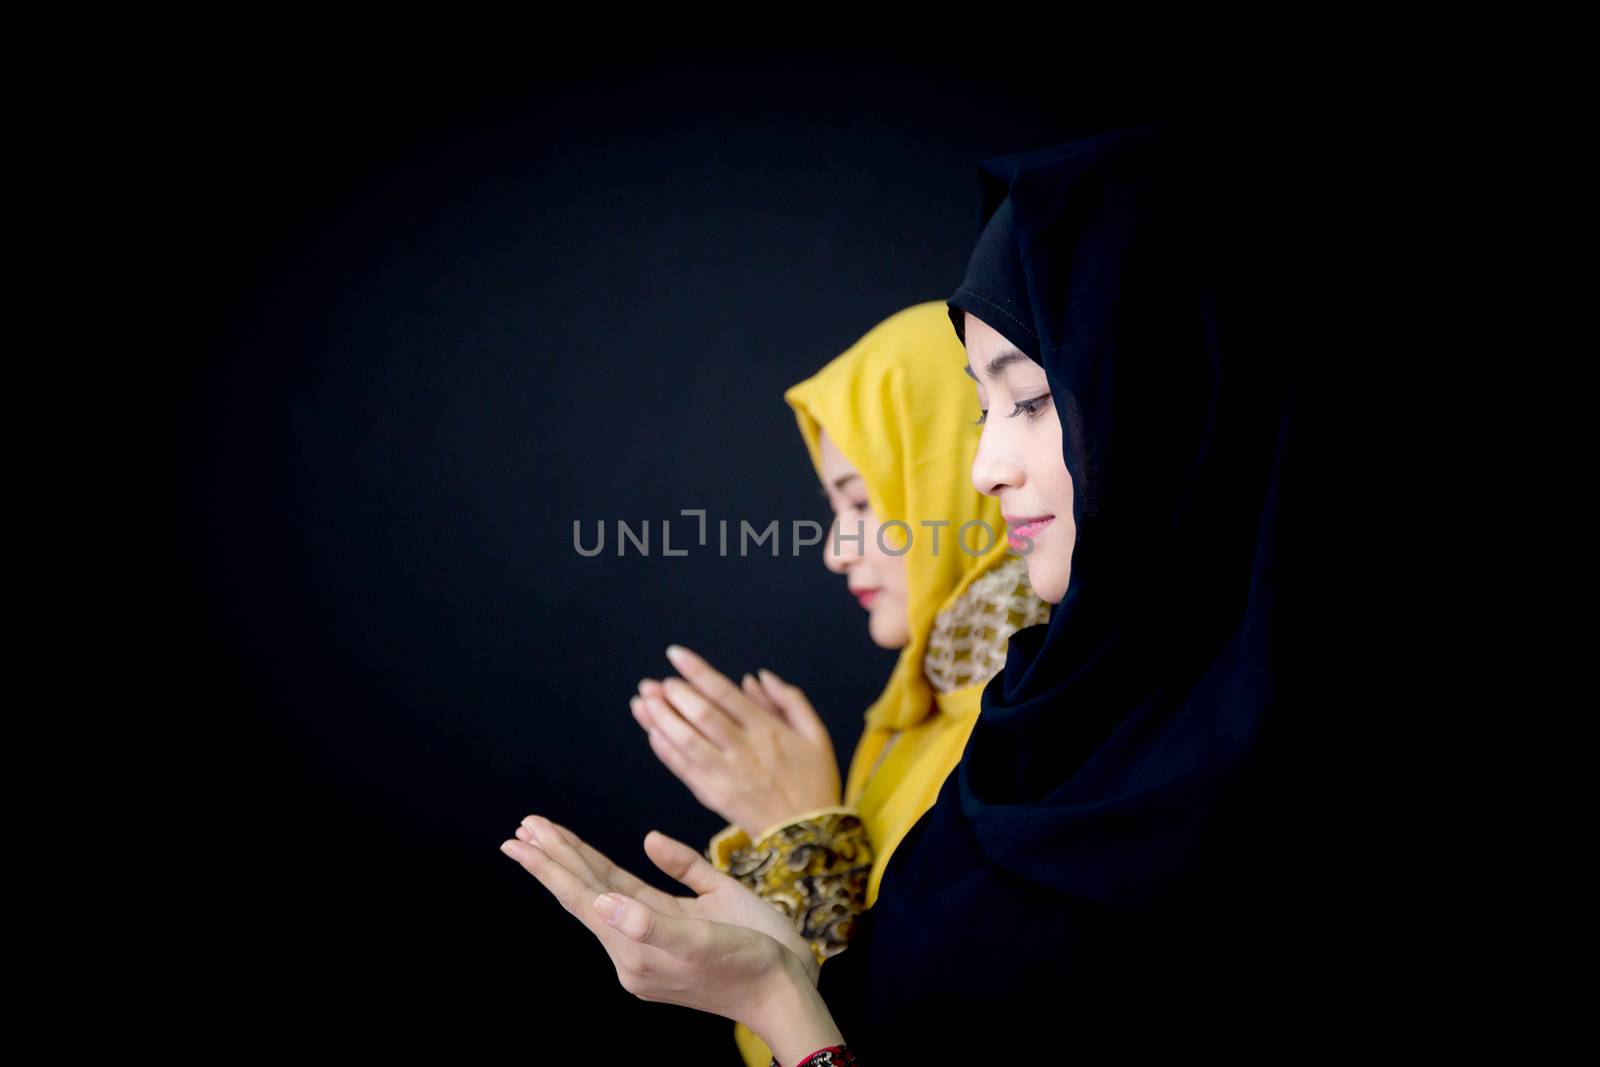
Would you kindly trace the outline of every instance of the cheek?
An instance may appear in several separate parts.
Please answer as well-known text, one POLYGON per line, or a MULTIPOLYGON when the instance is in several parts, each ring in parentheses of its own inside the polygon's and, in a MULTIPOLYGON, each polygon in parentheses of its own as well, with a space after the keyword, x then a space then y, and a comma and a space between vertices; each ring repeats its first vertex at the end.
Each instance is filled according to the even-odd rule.
POLYGON ((1044 431, 1034 436, 1029 444, 1027 462, 1036 485, 1044 489, 1052 513, 1059 517, 1072 514, 1072 490, 1071 477, 1065 466, 1061 425, 1053 407, 1048 423, 1040 429, 1044 431))
POLYGON ((1071 518, 1070 480, 1066 480, 1067 493, 1064 498, 1055 501, 1058 516, 1065 515, 1054 523, 1035 558, 1029 558, 1030 580, 1039 594, 1051 603, 1060 603, 1070 579, 1075 545, 1075 526, 1071 518))
POLYGON ((870 524, 866 532, 865 555, 867 563, 886 594, 903 604, 906 594, 906 575, 905 557, 892 555, 880 548, 877 538, 881 528, 884 544, 896 550, 904 543, 905 529, 899 526, 890 526, 885 529, 876 524, 870 524))
POLYGON ((899 525, 885 526, 869 513, 864 516, 863 553, 877 570, 889 579, 897 558, 883 547, 897 552, 904 543, 905 530, 899 525))
MULTIPOLYGON (((876 556, 875 563, 886 591, 893 593, 902 603, 905 599, 907 587, 905 556, 894 556, 878 552, 874 545, 876 556)), ((897 534, 903 537, 904 531, 895 526, 886 532, 885 541, 895 548, 894 538, 897 534)), ((941 543, 941 551, 946 547, 941 543)))
POLYGON ((1058 514, 1070 517, 1074 512, 1074 489, 1070 475, 1063 471, 1054 494, 1059 498, 1058 514))
POLYGON ((905 611, 908 606, 908 593, 904 573, 900 570, 891 581, 891 587, 894 592, 901 611, 905 611))

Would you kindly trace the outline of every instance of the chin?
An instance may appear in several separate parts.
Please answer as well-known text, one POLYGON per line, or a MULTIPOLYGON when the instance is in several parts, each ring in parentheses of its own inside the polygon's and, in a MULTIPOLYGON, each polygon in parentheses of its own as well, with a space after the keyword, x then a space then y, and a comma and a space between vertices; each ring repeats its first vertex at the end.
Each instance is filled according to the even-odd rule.
POLYGON ((1029 583, 1040 599, 1052 604, 1059 604, 1064 597, 1070 578, 1070 563, 1065 564, 1048 558, 1048 554, 1035 551, 1028 556, 1029 583))
POLYGON ((869 616, 869 634, 876 645, 886 649, 897 649, 905 647, 909 640, 908 628, 903 621, 885 619, 876 611, 869 616))

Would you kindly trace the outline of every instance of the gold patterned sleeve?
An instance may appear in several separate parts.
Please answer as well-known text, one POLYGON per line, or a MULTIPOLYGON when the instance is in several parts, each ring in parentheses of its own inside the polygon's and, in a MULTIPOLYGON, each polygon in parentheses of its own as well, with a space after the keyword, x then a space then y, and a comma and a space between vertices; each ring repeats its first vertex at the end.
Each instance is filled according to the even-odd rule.
POLYGON ((754 843, 741 828, 731 825, 715 836, 705 855, 714 866, 744 883, 793 922, 798 932, 810 943, 818 963, 844 950, 854 929, 854 918, 865 909, 865 894, 872 863, 872 851, 866 828, 855 807, 830 807, 808 812, 787 822, 764 830, 754 843))

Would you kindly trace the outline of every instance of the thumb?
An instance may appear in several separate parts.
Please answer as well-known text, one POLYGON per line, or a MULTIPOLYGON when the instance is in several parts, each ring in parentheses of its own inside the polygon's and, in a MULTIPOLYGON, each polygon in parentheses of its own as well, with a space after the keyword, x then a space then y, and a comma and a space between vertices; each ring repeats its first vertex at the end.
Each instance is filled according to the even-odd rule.
POLYGON ((646 836, 644 844, 647 855, 658 868, 699 895, 715 890, 726 876, 716 869, 695 849, 654 829, 646 836))
POLYGON ((771 699, 784 713, 788 721, 793 727, 815 740, 828 738, 828 733, 825 725, 800 689, 784 681, 768 669, 762 667, 759 672, 762 687, 771 699))

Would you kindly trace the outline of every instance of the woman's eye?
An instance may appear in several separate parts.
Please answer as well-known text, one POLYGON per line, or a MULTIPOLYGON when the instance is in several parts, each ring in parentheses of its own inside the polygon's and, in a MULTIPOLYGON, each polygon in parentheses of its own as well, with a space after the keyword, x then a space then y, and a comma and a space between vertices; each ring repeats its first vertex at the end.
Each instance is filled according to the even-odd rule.
MULTIPOLYGON (((1038 397, 1015 402, 1014 410, 1009 417, 1014 417, 1025 414, 1029 417, 1035 417, 1041 413, 1050 398, 1050 394, 1046 393, 1038 397)), ((988 409, 981 409, 980 416, 974 423, 980 425, 986 422, 988 409)))
POLYGON ((1050 398, 1050 394, 1046 393, 1038 397, 1016 402, 1014 411, 1010 417, 1015 417, 1021 414, 1025 414, 1029 417, 1035 417, 1041 413, 1050 398))
POLYGON ((863 511, 867 509, 870 502, 864 501, 852 501, 850 506, 859 511, 863 511))

